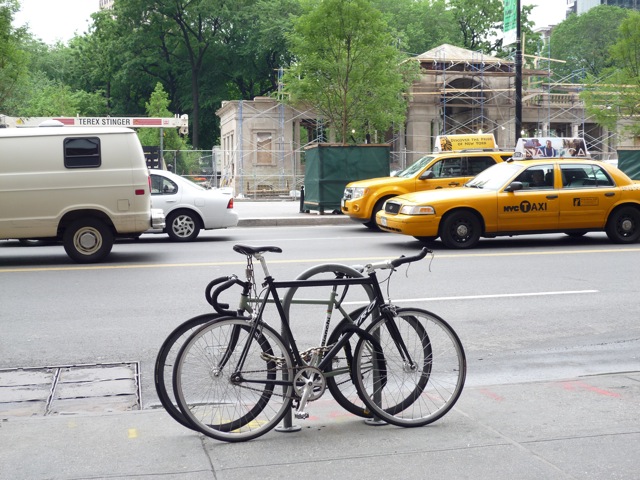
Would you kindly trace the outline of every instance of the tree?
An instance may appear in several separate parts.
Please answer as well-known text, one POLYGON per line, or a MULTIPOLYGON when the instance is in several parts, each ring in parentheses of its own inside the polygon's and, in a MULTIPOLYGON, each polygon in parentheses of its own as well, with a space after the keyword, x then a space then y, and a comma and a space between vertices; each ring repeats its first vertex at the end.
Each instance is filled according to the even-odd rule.
POLYGON ((206 61, 210 52, 221 39, 223 32, 232 26, 231 20, 236 12, 250 7, 256 0, 235 0, 231 2, 220 0, 129 0, 125 2, 115 2, 115 12, 121 22, 137 34, 138 38, 155 41, 156 53, 161 52, 160 60, 171 62, 172 72, 187 66, 191 105, 192 143, 196 149, 199 145, 202 74, 206 67, 206 61))
POLYGON ((385 20, 393 31, 393 36, 399 41, 398 45, 412 56, 416 56, 444 43, 455 45, 463 45, 461 31, 455 28, 451 28, 455 23, 453 11, 448 8, 445 0, 372 0, 372 4, 381 11, 385 20))
POLYGON ((286 36, 292 27, 290 16, 301 14, 300 0, 259 0, 251 7, 238 11, 229 29, 224 30, 224 48, 222 52, 224 63, 221 73, 228 87, 227 98, 252 100, 254 97, 267 95, 278 91, 278 70, 289 65, 292 59, 286 40, 286 36))
POLYGON ((413 62, 401 63, 402 58, 379 11, 373 8, 369 0, 322 0, 307 3, 307 11, 294 21, 294 30, 289 37, 291 48, 296 60, 285 75, 285 90, 290 96, 288 101, 295 105, 304 104, 310 105, 323 120, 336 130, 340 141, 346 143, 354 129, 369 131, 375 130, 386 131, 394 122, 403 123, 407 105, 402 94, 407 92, 413 77, 403 75, 403 68, 408 74, 418 65, 413 62))
POLYGON ((16 29, 12 27, 13 16, 18 10, 19 6, 17 0, 0 0, 0 112, 6 112, 9 105, 12 104, 12 97, 20 86, 26 79, 27 75, 27 66, 28 58, 21 47, 21 42, 28 35, 24 28, 16 29))
POLYGON ((637 121, 640 110, 640 12, 629 11, 617 30, 616 41, 609 49, 612 66, 602 71, 599 78, 590 75, 587 82, 588 87, 581 95, 586 104, 588 113, 594 116, 599 124, 613 131, 619 130, 634 136, 640 136, 640 125, 637 121))
POLYGON ((571 15, 552 31, 550 39, 550 51, 553 58, 566 61, 566 63, 555 65, 553 69, 555 73, 561 76, 568 76, 576 72, 580 72, 574 81, 580 81, 587 75, 598 76, 606 69, 612 66, 613 61, 609 54, 610 47, 615 43, 619 26, 631 10, 608 5, 600 5, 580 15, 571 15))
MULTIPOLYGON (((188 147, 185 142, 180 136, 176 129, 170 128, 171 129, 143 128, 138 130, 138 136, 142 144, 146 146, 159 146, 161 130, 163 134, 163 145, 166 150, 182 150, 188 147)), ((170 118, 174 116, 168 109, 170 102, 167 94, 164 90, 162 84, 158 82, 155 89, 146 105, 146 112, 149 117, 155 117, 170 118)))

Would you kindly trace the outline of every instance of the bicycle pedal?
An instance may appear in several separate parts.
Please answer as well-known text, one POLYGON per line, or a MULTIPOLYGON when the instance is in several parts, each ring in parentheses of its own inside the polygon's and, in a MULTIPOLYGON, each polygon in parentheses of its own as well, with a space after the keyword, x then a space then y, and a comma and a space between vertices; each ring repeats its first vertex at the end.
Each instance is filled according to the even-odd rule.
POLYGON ((295 411, 294 416, 296 419, 303 420, 309 418, 310 414, 306 412, 302 411, 302 412, 295 411))

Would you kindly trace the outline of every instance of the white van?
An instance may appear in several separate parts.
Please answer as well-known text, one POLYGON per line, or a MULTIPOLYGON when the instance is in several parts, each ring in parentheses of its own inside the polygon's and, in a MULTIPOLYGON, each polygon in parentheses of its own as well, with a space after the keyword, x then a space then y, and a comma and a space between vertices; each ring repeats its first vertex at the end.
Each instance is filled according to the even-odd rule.
POLYGON ((62 241, 67 254, 77 263, 88 263, 100 261, 110 253, 116 236, 134 237, 151 228, 164 228, 163 210, 151 210, 150 179, 142 148, 134 131, 128 128, 112 127, 86 127, 42 126, 33 128, 0 128, 0 239, 45 239, 62 241))

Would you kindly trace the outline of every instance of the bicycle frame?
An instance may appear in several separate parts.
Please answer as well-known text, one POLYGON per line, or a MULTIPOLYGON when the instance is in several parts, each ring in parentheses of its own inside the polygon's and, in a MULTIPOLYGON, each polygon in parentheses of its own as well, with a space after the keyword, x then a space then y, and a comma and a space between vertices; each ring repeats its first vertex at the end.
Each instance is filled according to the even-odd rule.
MULTIPOLYGON (((388 306, 384 301, 384 297, 379 285, 375 271, 370 272, 366 277, 352 277, 331 279, 278 281, 274 280, 268 272, 263 255, 257 254, 256 258, 260 260, 266 275, 265 280, 267 291, 260 304, 258 311, 253 317, 253 321, 249 333, 249 338, 253 339, 261 323, 264 311, 268 303, 275 303, 281 322, 282 336, 294 359, 296 367, 300 367, 306 365, 301 357, 279 295, 278 290, 291 287, 306 288, 329 286, 347 286, 356 285, 371 286, 373 293, 373 299, 354 321, 354 329, 347 330, 325 355, 317 367, 323 373, 331 361, 355 333, 363 335, 364 331, 360 327, 369 316, 377 309, 381 315, 389 315, 388 306)), ((389 322, 390 333, 404 361, 414 365, 409 352, 393 322, 389 322)), ((250 346, 250 341, 244 347, 235 371, 240 373, 250 346)), ((258 382, 261 383, 277 385, 289 385, 293 382, 267 381, 258 382)), ((255 383, 257 382, 243 379, 239 375, 237 381, 255 383)))

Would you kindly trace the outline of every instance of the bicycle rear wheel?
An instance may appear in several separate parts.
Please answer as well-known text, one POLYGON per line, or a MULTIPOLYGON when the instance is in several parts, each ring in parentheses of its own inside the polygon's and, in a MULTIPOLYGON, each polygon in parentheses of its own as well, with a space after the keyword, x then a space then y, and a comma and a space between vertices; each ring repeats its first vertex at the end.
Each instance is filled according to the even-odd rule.
POLYGON ((154 370, 154 383, 159 400, 171 417, 187 428, 196 429, 183 414, 178 407, 173 391, 173 372, 177 356, 184 343, 195 331, 206 323, 221 317, 219 314, 213 313, 197 316, 185 321, 173 330, 164 341, 157 355, 154 370))
POLYGON ((233 442, 250 440, 266 433, 278 424, 290 407, 292 392, 293 366, 291 357, 280 335, 267 325, 261 325, 254 335, 250 337, 251 325, 246 319, 225 317, 204 326, 192 334, 179 353, 174 373, 174 394, 181 411, 197 429, 206 435, 222 441, 233 442), (246 348, 247 354, 241 369, 238 368, 241 356, 246 348))
POLYGON ((377 344, 367 339, 359 340, 354 355, 355 381, 359 394, 371 411, 382 420, 394 425, 405 427, 423 426, 439 419, 453 407, 462 392, 466 375, 466 359, 462 345, 455 331, 441 318, 425 310, 409 308, 397 310, 394 316, 381 316, 365 330, 376 339, 377 344), (392 332, 399 332, 410 356, 411 362, 401 352, 392 332))

